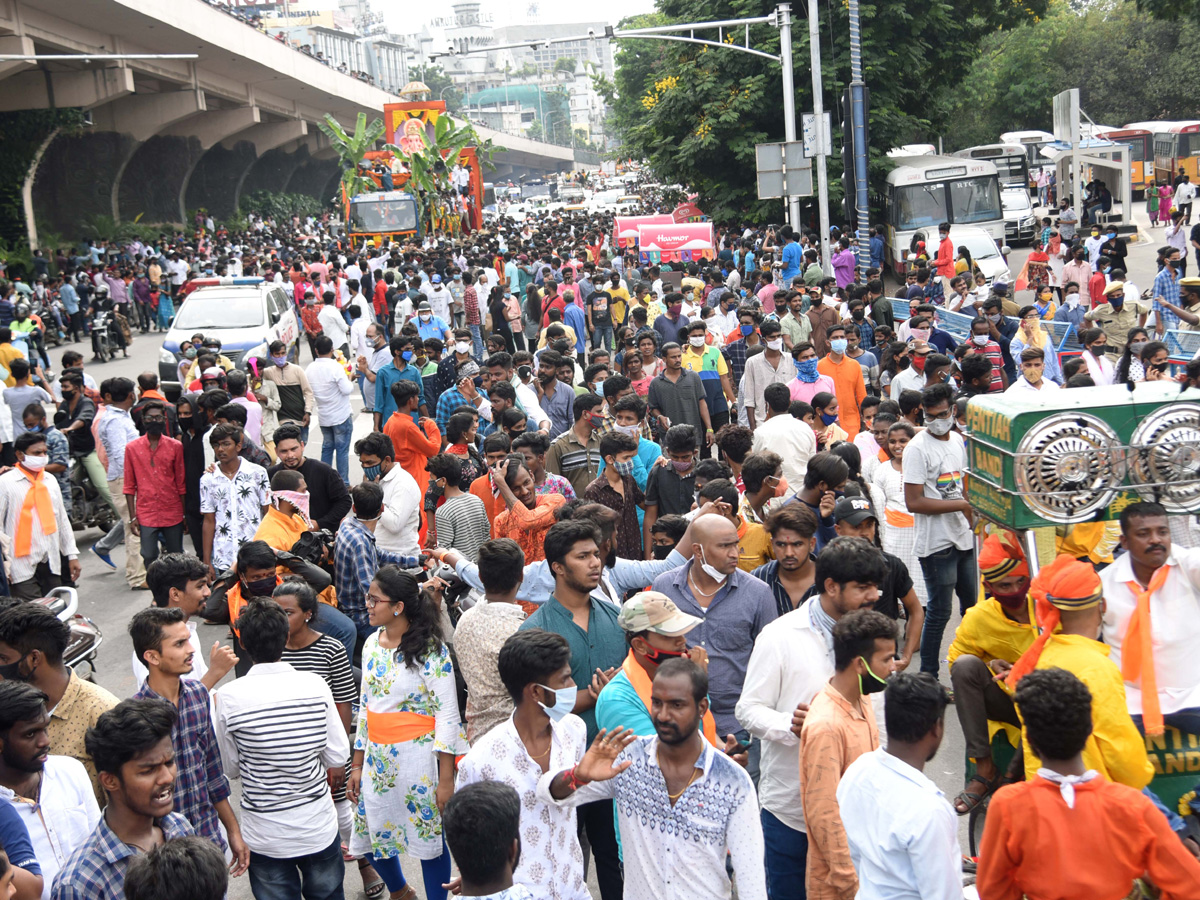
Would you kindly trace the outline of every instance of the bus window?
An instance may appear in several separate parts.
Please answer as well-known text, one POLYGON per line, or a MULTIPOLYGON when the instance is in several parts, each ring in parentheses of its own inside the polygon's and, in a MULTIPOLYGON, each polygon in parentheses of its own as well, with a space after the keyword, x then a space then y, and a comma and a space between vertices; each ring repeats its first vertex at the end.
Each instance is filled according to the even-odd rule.
POLYGON ((894 214, 894 226, 897 230, 906 231, 929 226, 936 226, 946 220, 947 207, 945 185, 941 183, 926 184, 896 187, 893 206, 894 214))
POLYGON ((350 230, 355 233, 382 233, 415 231, 417 227, 415 202, 402 200, 366 200, 352 203, 350 213, 350 230))
POLYGON ((1185 133, 1176 136, 1176 142, 1175 156, 1182 157, 1196 156, 1200 154, 1200 139, 1200 135, 1185 133))
POLYGON ((964 224, 995 220, 1003 217, 998 181, 994 176, 950 182, 951 215, 950 222, 964 224))

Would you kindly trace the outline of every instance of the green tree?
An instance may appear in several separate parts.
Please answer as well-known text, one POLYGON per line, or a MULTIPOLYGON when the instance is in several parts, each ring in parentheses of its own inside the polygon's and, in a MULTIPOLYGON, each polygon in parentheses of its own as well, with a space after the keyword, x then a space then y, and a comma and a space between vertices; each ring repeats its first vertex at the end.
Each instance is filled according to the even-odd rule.
POLYGON ((1052 123, 1051 97, 1065 88, 1079 87, 1081 109, 1097 123, 1120 126, 1133 121, 1186 119, 1195 116, 1195 98, 1200 90, 1200 26, 1190 21, 1174 23, 1159 20, 1122 0, 1095 3, 1078 9, 1066 0, 1054 0, 1045 18, 988 37, 958 90, 946 93, 946 147, 951 150, 995 141, 1003 131, 1026 129, 1050 130, 1052 123))
POLYGON ((353 133, 347 132, 335 118, 328 114, 318 124, 319 129, 330 139, 333 148, 338 155, 343 171, 341 184, 347 196, 377 190, 377 185, 372 179, 360 173, 359 166, 366 152, 372 149, 376 141, 384 134, 385 128, 383 121, 377 117, 368 125, 365 113, 359 112, 353 133))
POLYGON ((448 112, 461 112, 464 108, 463 104, 464 98, 463 92, 455 86, 453 82, 440 66, 434 65, 428 65, 414 69, 411 74, 413 79, 424 83, 431 89, 430 99, 436 100, 440 99, 444 101, 448 112))
MULTIPOLYGON (((625 155, 648 159, 660 180, 690 184, 700 192, 702 206, 719 221, 777 213, 778 203, 756 201, 754 144, 783 138, 781 82, 778 64, 738 52, 671 42, 629 40, 618 42, 615 93, 615 122, 625 155)), ((983 37, 999 28, 1014 26, 1044 12, 1047 0, 982 0, 968 8, 933 0, 892 3, 870 0, 860 3, 864 76, 871 93, 871 174, 878 184, 887 170, 886 149, 941 131, 943 111, 931 98, 957 84, 972 63, 983 37)), ((622 22, 622 27, 642 27, 676 21, 703 21, 765 15, 776 7, 771 0, 658 0, 656 14, 622 22)), ((849 32, 847 7, 838 4, 823 6, 820 33, 825 109, 833 109, 849 78, 849 32)), ((808 32, 802 16, 792 28, 797 110, 812 109, 808 32)), ((753 27, 751 46, 771 54, 779 51, 779 31, 766 25, 753 27)), ((840 177, 831 179, 833 200, 841 199, 840 177)), ((830 169, 840 175, 840 160, 830 160, 830 169)), ((712 38, 716 32, 703 32, 697 36, 712 38)))
POLYGON ((562 72, 572 76, 576 73, 578 66, 578 60, 570 56, 562 56, 557 59, 554 64, 553 71, 557 73, 562 72))

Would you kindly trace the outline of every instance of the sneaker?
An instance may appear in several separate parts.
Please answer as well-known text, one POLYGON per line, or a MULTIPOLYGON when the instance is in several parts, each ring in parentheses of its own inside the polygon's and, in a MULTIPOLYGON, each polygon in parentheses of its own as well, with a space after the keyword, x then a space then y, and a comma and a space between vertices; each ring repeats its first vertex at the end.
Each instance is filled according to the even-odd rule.
POLYGON ((97 545, 93 545, 90 550, 102 561, 112 569, 116 570, 116 565, 108 554, 99 550, 97 545))

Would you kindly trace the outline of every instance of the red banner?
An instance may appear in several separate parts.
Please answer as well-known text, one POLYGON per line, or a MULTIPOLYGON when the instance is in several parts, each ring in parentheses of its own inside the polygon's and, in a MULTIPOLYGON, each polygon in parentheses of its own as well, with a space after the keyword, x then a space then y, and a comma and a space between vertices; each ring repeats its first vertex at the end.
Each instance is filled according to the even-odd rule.
POLYGON ((707 216, 692 202, 686 202, 676 207, 672 214, 673 221, 677 223, 692 222, 701 222, 706 220, 707 216))
POLYGON ((713 256, 713 227, 711 223, 675 223, 670 225, 643 225, 638 227, 638 240, 640 255, 643 262, 655 263, 661 260, 675 260, 687 262, 713 256))
POLYGON ((613 240, 618 248, 631 248, 637 245, 638 239, 638 228, 642 225, 672 225, 675 220, 669 215, 636 216, 615 216, 613 240))

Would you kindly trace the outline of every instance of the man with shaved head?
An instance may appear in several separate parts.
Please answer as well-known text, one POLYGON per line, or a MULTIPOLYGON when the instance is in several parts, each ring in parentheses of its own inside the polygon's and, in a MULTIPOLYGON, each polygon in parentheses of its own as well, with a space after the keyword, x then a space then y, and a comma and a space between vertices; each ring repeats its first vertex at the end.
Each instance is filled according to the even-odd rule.
MULTIPOLYGON (((680 567, 666 572, 653 581, 653 590, 663 593, 683 612, 701 619, 701 624, 686 635, 689 647, 702 647, 708 653, 711 707, 718 735, 734 734, 743 744, 750 742, 750 736, 737 721, 734 712, 742 687, 754 642, 761 630, 778 616, 771 587, 738 567, 740 551, 737 527, 723 515, 705 513, 692 522, 690 545, 677 547, 690 560, 680 567)), ((757 781, 758 750, 756 739, 750 746, 749 771, 757 781)))

